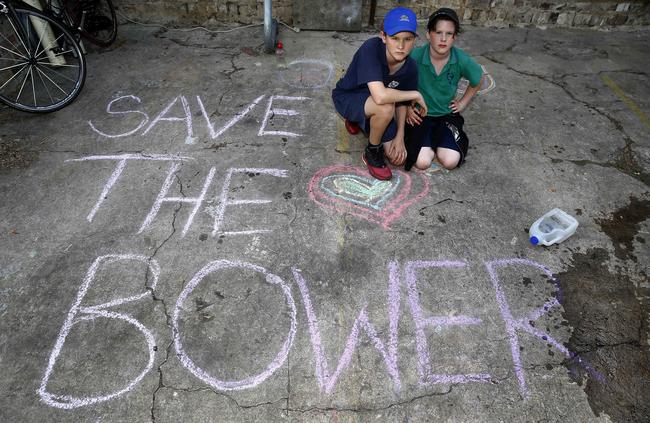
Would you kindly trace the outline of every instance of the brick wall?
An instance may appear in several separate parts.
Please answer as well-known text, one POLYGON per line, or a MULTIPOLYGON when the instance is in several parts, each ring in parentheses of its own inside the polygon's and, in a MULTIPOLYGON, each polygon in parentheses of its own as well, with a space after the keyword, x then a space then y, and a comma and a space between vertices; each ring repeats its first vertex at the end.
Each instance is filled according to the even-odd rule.
MULTIPOLYGON (((375 27, 381 25, 383 15, 391 8, 399 5, 409 7, 417 13, 418 17, 424 19, 439 6, 452 7, 457 11, 463 23, 468 24, 496 26, 519 25, 546 25, 588 27, 602 27, 626 25, 650 25, 650 0, 627 0, 623 1, 595 0, 448 0, 443 2, 428 0, 377 0, 377 8, 375 14, 375 27)), ((148 22, 163 22, 181 24, 197 24, 232 23, 245 24, 262 22, 264 14, 264 0, 114 0, 120 12, 129 17, 148 22)), ((290 24, 292 20, 292 5, 294 0, 272 0, 273 10, 273 17, 290 24)), ((367 25, 369 20, 370 0, 363 0, 363 25, 367 25)))

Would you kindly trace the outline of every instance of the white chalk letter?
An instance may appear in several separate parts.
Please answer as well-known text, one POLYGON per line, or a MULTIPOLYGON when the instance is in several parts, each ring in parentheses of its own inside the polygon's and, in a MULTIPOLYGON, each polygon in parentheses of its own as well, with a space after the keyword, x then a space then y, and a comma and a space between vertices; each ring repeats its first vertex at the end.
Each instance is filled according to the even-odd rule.
POLYGON ((370 339, 374 347, 381 355, 385 363, 388 372, 394 383, 396 390, 399 390, 401 385, 399 376, 397 350, 397 330, 399 315, 400 296, 399 291, 399 265, 392 261, 389 265, 389 286, 388 293, 389 315, 389 343, 387 348, 378 336, 374 327, 368 318, 365 304, 361 309, 353 324, 352 329, 348 337, 345 348, 340 358, 335 372, 330 376, 327 361, 321 339, 319 325, 313 307, 307 285, 299 270, 292 268, 294 278, 300 289, 307 317, 313 351, 315 359, 316 374, 320 389, 330 394, 342 372, 349 365, 359 340, 359 333, 362 329, 370 339))
POLYGON ((264 94, 255 99, 254 102, 249 105, 243 110, 237 114, 229 121, 218 131, 216 131, 212 123, 210 122, 209 117, 202 102, 200 97, 196 96, 197 101, 204 117, 209 131, 212 139, 216 139, 222 134, 246 116, 264 97, 264 94))
MULTIPOLYGON (((255 168, 230 168, 226 176, 220 197, 219 204, 216 210, 212 236, 216 236, 219 231, 222 224, 226 206, 231 205, 254 204, 261 204, 270 203, 272 200, 256 199, 229 201, 228 196, 232 175, 235 173, 261 173, 279 177, 287 177, 287 171, 279 169, 255 168)), ((246 231, 230 231, 222 232, 223 235, 244 235, 270 232, 270 230, 248 230, 246 231)))
POLYGON ((187 157, 159 155, 151 155, 147 156, 136 154, 113 155, 102 156, 88 156, 76 159, 66 160, 66 162, 97 161, 95 160, 117 160, 118 162, 115 169, 109 179, 106 183, 95 205, 86 218, 91 223, 104 200, 108 198, 110 191, 121 175, 126 165, 127 160, 148 161, 180 161, 191 160, 187 157))
POLYGON ((311 99, 307 97, 277 96, 271 96, 269 101, 264 119, 259 131, 258 136, 269 135, 277 135, 291 137, 298 137, 303 135, 297 133, 278 131, 266 131, 265 129, 269 118, 275 115, 281 115, 292 116, 300 114, 297 111, 289 109, 282 109, 272 108, 273 102, 275 100, 300 101, 311 99))
POLYGON ((182 197, 165 197, 173 181, 174 176, 180 167, 180 163, 174 163, 171 167, 164 183, 153 206, 139 230, 138 233, 142 233, 150 224, 156 216, 163 202, 186 203, 194 204, 194 207, 189 216, 182 232, 182 237, 184 237, 192 223, 194 217, 204 200, 208 189, 212 181, 216 168, 212 167, 209 172, 204 183, 204 185, 199 197, 194 198, 182 197))
POLYGON ((208 264, 197 273, 184 289, 177 300, 172 319, 172 331, 177 354, 183 365, 195 376, 216 389, 225 390, 241 390, 255 387, 271 376, 286 360, 295 335, 297 326, 296 307, 289 287, 280 277, 270 273, 260 266, 238 261, 217 260, 208 264), (225 381, 217 379, 195 364, 184 349, 181 340, 179 328, 179 316, 184 302, 200 282, 208 275, 216 271, 231 268, 247 269, 263 274, 267 283, 278 285, 282 290, 291 314, 291 324, 288 335, 279 352, 271 363, 261 373, 236 381, 225 381))
POLYGON ((121 395, 129 391, 138 384, 153 366, 154 359, 155 341, 151 332, 138 320, 127 314, 111 312, 105 309, 126 303, 134 302, 149 296, 156 286, 160 272, 160 269, 156 261, 145 256, 137 255, 106 255, 98 257, 90 267, 78 292, 76 300, 70 309, 50 356, 47 367, 39 388, 38 393, 42 401, 53 407, 64 409, 72 409, 106 401, 121 395), (70 331, 75 324, 86 320, 93 320, 100 317, 111 319, 121 320, 131 325, 141 332, 146 341, 149 355, 148 363, 141 373, 134 378, 123 388, 105 395, 90 397, 75 397, 68 395, 51 393, 47 391, 47 385, 62 348, 70 331), (115 262, 129 260, 146 263, 153 279, 150 284, 150 290, 134 296, 116 299, 99 305, 82 307, 81 303, 95 277, 97 271, 101 265, 105 266, 115 262), (77 317, 77 313, 82 315, 77 317))
POLYGON ((156 117, 142 134, 142 135, 146 135, 158 122, 163 121, 184 121, 186 124, 186 128, 187 134, 186 143, 190 144, 193 143, 193 131, 192 116, 190 108, 188 103, 185 97, 181 95, 181 96, 174 98, 164 110, 156 117), (180 98, 185 115, 185 117, 164 117, 175 104, 179 98, 180 98))
POLYGON ((418 294, 416 270, 424 268, 457 268, 466 266, 466 262, 458 261, 416 261, 405 264, 405 272, 410 306, 416 329, 416 345, 419 361, 420 384, 446 384, 476 382, 490 382, 491 378, 490 374, 434 374, 431 367, 427 340, 424 329, 431 326, 437 327, 478 325, 482 323, 481 319, 462 315, 452 317, 448 316, 424 317, 420 304, 420 299, 418 294))
POLYGON ((117 98, 109 102, 106 109, 107 113, 112 114, 133 114, 131 113, 139 114, 143 116, 142 120, 138 126, 134 129, 130 131, 120 134, 111 135, 99 130, 95 126, 91 121, 87 121, 92 130, 100 135, 110 138, 116 138, 121 137, 128 136, 135 133, 141 129, 149 120, 148 114, 138 110, 114 111, 112 109, 112 104, 123 99, 132 99, 138 102, 136 103, 141 103, 141 98, 131 95, 125 95, 117 98))

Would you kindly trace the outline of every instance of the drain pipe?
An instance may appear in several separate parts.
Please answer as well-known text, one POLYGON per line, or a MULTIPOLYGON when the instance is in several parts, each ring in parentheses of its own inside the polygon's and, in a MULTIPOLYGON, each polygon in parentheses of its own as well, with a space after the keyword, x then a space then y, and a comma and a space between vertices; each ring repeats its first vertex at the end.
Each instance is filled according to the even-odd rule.
POLYGON ((276 43, 277 27, 277 21, 274 19, 272 19, 272 0, 264 0, 264 21, 265 53, 271 53, 275 52, 276 43))

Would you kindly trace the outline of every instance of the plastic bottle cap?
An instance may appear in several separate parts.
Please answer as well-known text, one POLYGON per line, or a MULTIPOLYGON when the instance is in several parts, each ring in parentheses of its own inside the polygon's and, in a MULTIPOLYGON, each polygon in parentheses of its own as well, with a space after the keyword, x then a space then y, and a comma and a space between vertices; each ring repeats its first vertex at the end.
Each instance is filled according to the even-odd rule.
POLYGON ((530 240, 531 244, 536 245, 539 243, 539 239, 537 237, 533 236, 529 238, 531 239, 530 240))

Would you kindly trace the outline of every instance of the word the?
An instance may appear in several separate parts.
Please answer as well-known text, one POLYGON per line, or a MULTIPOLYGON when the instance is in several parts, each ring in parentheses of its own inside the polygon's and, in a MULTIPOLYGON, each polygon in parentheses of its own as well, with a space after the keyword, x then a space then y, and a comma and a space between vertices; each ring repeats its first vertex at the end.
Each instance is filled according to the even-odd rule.
MULTIPOLYGON (((204 202, 216 171, 216 167, 211 167, 207 175, 200 193, 197 197, 167 197, 168 192, 174 180, 174 175, 180 170, 180 162, 192 160, 188 157, 168 155, 154 155, 124 154, 122 155, 90 156, 68 160, 68 162, 101 161, 105 160, 118 161, 115 169, 105 184, 99 197, 86 219, 91 222, 116 183, 126 166, 127 162, 152 161, 164 161, 171 162, 165 181, 155 201, 140 227, 138 233, 145 231, 151 224, 157 215, 163 203, 186 203, 194 206, 182 230, 182 238, 186 235, 192 224, 196 214, 204 202)), ((251 204, 269 204, 272 200, 262 199, 229 200, 231 179, 234 174, 247 173, 258 173, 283 178, 287 177, 287 171, 280 169, 256 168, 229 168, 227 172, 219 198, 219 204, 214 215, 212 236, 221 235, 246 235, 271 232, 267 229, 260 229, 241 231, 222 231, 221 228, 223 223, 225 211, 227 206, 251 204)))

